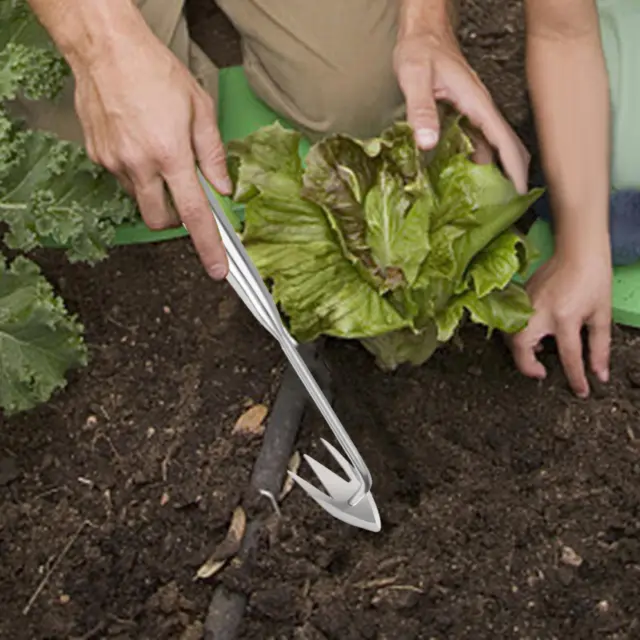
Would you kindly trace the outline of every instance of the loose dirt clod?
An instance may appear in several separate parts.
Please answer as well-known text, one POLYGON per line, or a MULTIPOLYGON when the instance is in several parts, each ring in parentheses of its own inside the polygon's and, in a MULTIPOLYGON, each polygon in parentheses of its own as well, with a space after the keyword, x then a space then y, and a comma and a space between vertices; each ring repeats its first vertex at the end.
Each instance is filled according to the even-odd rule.
POLYGON ((181 636, 179 640, 201 640, 204 635, 204 627, 203 623, 198 621, 187 627, 181 636))
POLYGON ((575 550, 568 546, 563 546, 561 552, 561 562, 566 565, 571 566, 576 568, 581 566, 583 562, 582 558, 575 550))
POLYGON ((0 458, 0 486, 6 486, 20 477, 20 471, 17 463, 14 457, 6 456, 0 458))
POLYGON ((293 640, 326 640, 326 636, 316 629, 311 623, 307 622, 301 627, 297 627, 294 632, 293 640))

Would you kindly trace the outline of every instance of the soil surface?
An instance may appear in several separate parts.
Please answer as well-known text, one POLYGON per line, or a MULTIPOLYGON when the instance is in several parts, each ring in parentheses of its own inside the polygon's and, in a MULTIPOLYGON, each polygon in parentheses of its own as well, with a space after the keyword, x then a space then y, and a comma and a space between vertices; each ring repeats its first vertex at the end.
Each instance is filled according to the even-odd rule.
MULTIPOLYGON (((421 368, 383 375, 360 346, 330 341, 325 355, 333 374, 339 412, 371 470, 384 529, 374 535, 332 520, 297 488, 284 501, 280 534, 268 552, 260 555, 254 578, 247 584, 232 565, 208 580, 196 581, 193 576, 225 534, 260 447, 260 435, 231 433, 236 419, 253 403, 272 404, 282 372, 283 358, 272 340, 259 328, 228 287, 207 281, 187 240, 120 249, 96 268, 67 265, 56 253, 43 254, 44 269, 85 323, 93 364, 72 376, 68 388, 43 408, 0 423, 0 637, 9 640, 73 639, 198 640, 213 590, 220 581, 249 593, 249 607, 241 635, 242 640, 631 639, 640 637, 640 387, 639 336, 628 330, 614 332, 612 383, 581 402, 569 393, 552 347, 544 355, 550 378, 541 384, 518 375, 503 345, 471 327, 463 333, 464 351, 452 344, 421 368)), ((462 40, 472 62, 511 121, 531 141, 523 76, 523 25, 520 2, 463 1, 462 40)), ((194 36, 219 64, 238 63, 239 49, 232 28, 208 0, 188 6, 194 36)), ((304 426, 297 449, 324 460, 319 439, 329 431, 313 414, 304 426)))

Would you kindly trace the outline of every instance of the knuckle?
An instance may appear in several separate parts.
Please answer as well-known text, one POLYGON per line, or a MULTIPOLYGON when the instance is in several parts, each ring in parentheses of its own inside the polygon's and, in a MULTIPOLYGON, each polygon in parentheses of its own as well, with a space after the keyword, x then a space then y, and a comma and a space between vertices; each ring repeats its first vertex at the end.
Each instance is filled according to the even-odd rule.
POLYGON ((220 145, 215 145, 208 151, 207 158, 208 162, 214 165, 223 166, 221 165, 226 165, 226 154, 224 148, 220 145))
POLYGON ((555 317, 557 322, 562 325, 566 325, 574 319, 575 315, 574 311, 571 307, 565 306, 559 306, 555 311, 555 317))
POLYGON ((108 171, 112 173, 116 173, 120 172, 121 168, 121 164, 118 160, 116 156, 110 153, 103 153, 99 154, 96 154, 97 158, 97 163, 101 165, 108 171))
POLYGON ((119 154, 123 165, 131 170, 139 170, 146 160, 144 153, 134 146, 133 145, 129 145, 122 148, 119 154))
POLYGON ((526 169, 528 169, 530 165, 531 161, 531 155, 527 150, 526 148, 522 147, 520 153, 522 161, 526 169))
POLYGON ((437 108, 435 102, 423 100, 418 106, 414 107, 413 112, 414 117, 419 118, 426 118, 433 119, 438 117, 438 113, 437 108))
POLYGON ((154 152, 154 155, 158 164, 164 168, 171 167, 175 165, 179 155, 178 149, 176 143, 164 141, 159 141, 154 152))
POLYGON ((182 205, 180 212, 180 216, 184 224, 188 226, 188 225, 198 221, 201 216, 202 210, 195 203, 189 202, 182 205))

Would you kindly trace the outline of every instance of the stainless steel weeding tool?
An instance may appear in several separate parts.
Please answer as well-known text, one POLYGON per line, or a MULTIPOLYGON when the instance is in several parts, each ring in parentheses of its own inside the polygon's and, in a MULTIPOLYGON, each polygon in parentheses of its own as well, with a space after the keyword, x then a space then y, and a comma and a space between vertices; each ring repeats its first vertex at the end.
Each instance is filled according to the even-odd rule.
POLYGON ((293 472, 288 472, 295 482, 324 509, 334 517, 353 526, 376 532, 382 529, 378 510, 371 492, 372 479, 366 464, 297 350, 297 344, 284 326, 276 306, 260 275, 226 216, 215 194, 198 168, 198 177, 207 197, 218 226, 229 261, 228 281, 234 290, 262 326, 278 341, 283 351, 346 454, 346 458, 332 445, 323 438, 323 443, 348 477, 348 481, 306 454, 304 458, 320 480, 329 495, 324 493, 293 472))

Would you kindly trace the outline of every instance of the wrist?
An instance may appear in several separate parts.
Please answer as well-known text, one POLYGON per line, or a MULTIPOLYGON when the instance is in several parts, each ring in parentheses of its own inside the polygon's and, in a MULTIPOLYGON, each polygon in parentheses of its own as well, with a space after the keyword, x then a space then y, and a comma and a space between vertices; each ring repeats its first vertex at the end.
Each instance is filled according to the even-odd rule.
POLYGON ((563 259, 582 264, 595 261, 605 260, 610 262, 611 256, 610 234, 609 230, 608 219, 604 220, 604 216, 593 217, 581 216, 581 219, 567 220, 560 220, 555 223, 555 252, 563 259))
POLYGON ((457 20, 455 8, 455 0, 400 0, 400 6, 398 40, 416 37, 428 37, 438 40, 445 38, 455 38, 455 24, 457 20))
POLYGON ((56 25, 49 30, 61 53, 75 72, 79 68, 91 67, 97 62, 109 59, 123 40, 130 40, 144 31, 146 25, 141 15, 131 0, 111 0, 104 2, 97 0, 83 0, 72 12, 68 7, 63 17, 56 21, 56 25))

